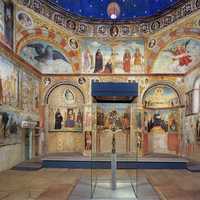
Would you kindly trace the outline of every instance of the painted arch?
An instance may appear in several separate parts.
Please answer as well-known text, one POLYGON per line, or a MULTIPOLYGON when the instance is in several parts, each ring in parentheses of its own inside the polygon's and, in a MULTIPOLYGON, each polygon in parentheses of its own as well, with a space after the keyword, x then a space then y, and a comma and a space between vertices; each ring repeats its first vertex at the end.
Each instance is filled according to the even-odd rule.
POLYGON ((176 90, 170 86, 168 85, 162 84, 158 84, 160 85, 155 85, 149 88, 145 93, 143 97, 143 104, 145 108, 157 108, 155 109, 164 108, 171 108, 175 107, 180 106, 180 99, 178 94, 176 90))
POLYGON ((78 41, 74 38, 65 38, 61 35, 57 35, 53 30, 48 30, 44 28, 38 27, 38 28, 21 31, 18 35, 18 41, 16 47, 16 51, 18 55, 19 55, 26 61, 44 74, 67 74, 78 73, 80 72, 79 59, 79 45, 78 41))
POLYGON ((196 65, 200 63, 200 40, 188 37, 180 39, 178 39, 166 47, 162 50, 161 51, 154 64, 153 68, 152 73, 184 73, 196 66, 196 65))

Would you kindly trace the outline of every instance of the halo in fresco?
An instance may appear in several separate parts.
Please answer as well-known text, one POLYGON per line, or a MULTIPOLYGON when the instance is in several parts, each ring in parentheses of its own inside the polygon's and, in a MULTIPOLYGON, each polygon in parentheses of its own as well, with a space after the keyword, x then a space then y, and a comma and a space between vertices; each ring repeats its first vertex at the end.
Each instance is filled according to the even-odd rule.
POLYGON ((185 38, 183 39, 177 40, 163 50, 161 52, 158 58, 155 62, 152 73, 184 73, 191 69, 199 63, 200 63, 200 40, 189 38, 185 38))
POLYGON ((169 108, 173 107, 178 106, 180 105, 179 98, 175 90, 172 88, 168 86, 164 85, 158 85, 149 89, 145 94, 143 98, 143 103, 146 108, 169 108))
POLYGON ((20 56, 24 59, 29 63, 34 66, 40 71, 45 74, 51 74, 68 73, 72 73, 72 67, 68 58, 67 58, 57 49, 52 45, 44 41, 40 40, 36 40, 29 43, 21 49, 20 56))
POLYGON ((21 11, 18 11, 16 16, 17 20, 19 23, 20 24, 25 28, 31 28, 33 25, 33 21, 31 17, 25 12, 21 11))
POLYGON ((82 58, 82 69, 83 73, 96 73, 107 74, 140 73, 144 73, 145 69, 144 68, 145 63, 144 60, 144 40, 138 40, 122 41, 110 44, 96 41, 87 39, 83 41, 81 46, 82 58))

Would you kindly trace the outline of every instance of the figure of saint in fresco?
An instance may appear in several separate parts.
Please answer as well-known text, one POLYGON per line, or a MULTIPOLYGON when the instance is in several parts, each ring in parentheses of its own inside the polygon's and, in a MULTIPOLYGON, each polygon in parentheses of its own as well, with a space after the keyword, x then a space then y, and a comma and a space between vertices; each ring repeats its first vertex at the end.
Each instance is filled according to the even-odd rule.
POLYGON ((92 136, 90 131, 85 131, 85 150, 91 150, 92 148, 92 136))
POLYGON ((76 121, 78 126, 81 127, 82 127, 82 121, 83 119, 82 114, 80 110, 80 108, 77 115, 77 120, 76 121))
POLYGON ((0 105, 4 104, 3 103, 3 89, 1 75, 1 71, 0 74, 0 105))
POLYGON ((100 49, 98 49, 95 56, 95 66, 94 73, 98 73, 102 71, 103 67, 103 56, 100 49))
POLYGON ((119 31, 117 26, 112 26, 110 30, 110 34, 112 37, 116 37, 118 35, 119 31))
POLYGON ((119 128, 118 125, 119 125, 119 121, 120 119, 119 118, 116 110, 113 110, 110 114, 109 119, 110 125, 110 129, 114 132, 119 128))
POLYGON ((137 72, 140 72, 144 70, 142 69, 141 69, 143 61, 143 57, 141 53, 139 48, 136 48, 135 52, 133 58, 134 56, 134 66, 137 72))
POLYGON ((103 127, 104 125, 104 120, 105 116, 104 118, 104 112, 102 111, 98 111, 97 114, 97 125, 103 127))
POLYGON ((124 72, 130 73, 131 63, 131 54, 129 50, 127 48, 124 53, 123 60, 123 68, 124 72))
POLYGON ((172 59, 179 59, 179 65, 182 66, 186 65, 187 66, 192 62, 192 58, 191 60, 190 55, 188 55, 186 47, 182 45, 178 46, 177 46, 175 51, 175 55, 174 53, 175 57, 172 59))
POLYGON ((84 52, 83 55, 83 60, 84 58, 83 64, 84 72, 90 72, 90 71, 93 66, 93 57, 88 47, 84 52))
POLYGON ((187 66, 192 62, 191 56, 188 53, 188 52, 187 48, 190 42, 190 40, 188 40, 184 43, 186 44, 182 44, 178 45, 174 48, 165 50, 166 52, 170 52, 173 56, 172 57, 173 61, 174 61, 178 60, 178 64, 180 67, 187 66))
POLYGON ((200 117, 199 117, 196 122, 196 137, 197 141, 200 141, 200 117))
POLYGON ((62 128, 62 124, 63 118, 60 112, 60 109, 57 109, 55 116, 55 129, 61 129, 62 128))
POLYGON ((102 73, 105 74, 112 74, 112 62, 110 58, 104 67, 104 69, 102 73))
POLYGON ((12 48, 13 44, 13 16, 12 18, 13 13, 13 9, 11 5, 12 4, 8 4, 5 8, 5 33, 6 43, 8 43, 12 48))
POLYGON ((27 27, 28 27, 32 26, 32 22, 30 17, 25 13, 22 13, 22 12, 18 14, 18 19, 22 26, 27 27))
POLYGON ((170 130, 172 131, 176 131, 177 129, 177 125, 174 114, 173 113, 169 116, 168 121, 168 125, 170 130))
POLYGON ((65 127, 67 127, 71 128, 75 126, 75 114, 73 110, 74 109, 67 109, 67 114, 65 123, 65 127))
POLYGON ((130 124, 129 117, 127 113, 124 113, 124 115, 122 121, 122 125, 123 129, 129 129, 130 128, 130 124))
POLYGON ((78 43, 75 39, 71 38, 69 41, 69 46, 73 49, 77 49, 78 47, 78 43))
POLYGON ((74 97, 73 93, 69 90, 67 89, 65 92, 64 97, 65 95, 65 99, 67 103, 67 104, 71 104, 74 103, 75 100, 74 97))

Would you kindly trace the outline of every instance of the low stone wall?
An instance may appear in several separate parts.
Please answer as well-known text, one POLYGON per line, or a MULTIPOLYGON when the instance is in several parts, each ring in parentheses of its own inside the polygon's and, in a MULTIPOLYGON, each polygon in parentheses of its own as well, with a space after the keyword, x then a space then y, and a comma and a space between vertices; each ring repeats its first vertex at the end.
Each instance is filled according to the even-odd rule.
POLYGON ((11 168, 19 163, 23 161, 22 144, 11 144, 13 145, 0 146, 0 171, 3 171, 11 168))

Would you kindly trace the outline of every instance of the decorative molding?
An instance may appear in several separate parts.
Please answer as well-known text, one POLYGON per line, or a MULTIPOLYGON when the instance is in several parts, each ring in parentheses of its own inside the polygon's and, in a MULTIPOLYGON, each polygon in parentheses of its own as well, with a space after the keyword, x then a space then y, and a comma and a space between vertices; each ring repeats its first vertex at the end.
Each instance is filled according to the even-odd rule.
MULTIPOLYGON (((46 0, 17 0, 18 3, 31 9, 35 12, 53 21, 57 24, 72 32, 80 35, 91 36, 97 35, 100 37, 114 37, 109 33, 112 27, 114 22, 111 20, 94 20, 88 19, 81 17, 76 16, 58 7, 46 0)), ((114 38, 121 37, 134 36, 137 34, 141 34, 141 35, 145 34, 154 33, 178 21, 178 20, 190 15, 196 11, 200 10, 200 0, 182 0, 170 9, 164 12, 152 17, 148 17, 138 18, 136 20, 120 21, 115 21, 115 24, 119 30, 119 34, 114 38)))

